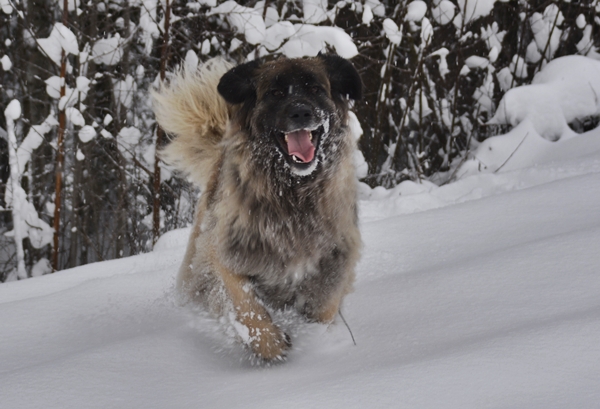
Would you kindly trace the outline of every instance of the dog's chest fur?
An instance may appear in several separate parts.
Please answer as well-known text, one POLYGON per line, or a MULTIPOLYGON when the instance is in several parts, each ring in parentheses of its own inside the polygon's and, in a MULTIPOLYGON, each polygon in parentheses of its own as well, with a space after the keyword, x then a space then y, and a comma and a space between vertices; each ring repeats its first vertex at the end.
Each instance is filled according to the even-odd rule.
POLYGON ((248 163, 256 163, 243 156, 249 154, 247 150, 236 148, 236 143, 231 143, 223 156, 227 162, 221 166, 213 201, 208 197, 204 219, 205 232, 216 244, 221 258, 232 271, 251 277, 267 296, 272 295, 271 304, 286 303, 296 296, 296 289, 305 285, 306 280, 314 280, 316 275, 325 280, 338 272, 328 266, 326 259, 337 251, 345 251, 345 236, 351 235, 356 227, 356 213, 355 202, 347 199, 355 194, 355 183, 352 162, 343 161, 332 168, 322 172, 310 182, 282 181, 271 175, 265 174, 264 168, 243 166, 248 163))

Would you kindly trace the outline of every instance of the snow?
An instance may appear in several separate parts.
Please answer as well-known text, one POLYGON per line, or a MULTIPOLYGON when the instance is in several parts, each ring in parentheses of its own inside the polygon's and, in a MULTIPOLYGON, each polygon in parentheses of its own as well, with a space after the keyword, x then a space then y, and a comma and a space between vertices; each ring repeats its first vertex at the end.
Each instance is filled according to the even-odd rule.
POLYGON ((368 26, 370 26, 370 24, 374 17, 371 8, 367 5, 365 5, 363 10, 362 19, 362 23, 368 26))
POLYGON ((539 51, 543 51, 546 50, 546 55, 547 59, 552 59, 559 45, 560 39, 562 32, 559 28, 564 20, 561 12, 555 4, 551 4, 545 8, 544 14, 534 13, 530 19, 531 28, 534 35, 534 39, 539 51))
POLYGON ((104 39, 101 39, 95 42, 92 48, 92 56, 95 62, 99 64, 114 65, 119 63, 123 55, 123 51, 121 45, 122 41, 117 33, 115 36, 104 39))
POLYGON ((87 125, 85 125, 79 130, 78 135, 79 138, 82 143, 86 143, 90 141, 95 138, 97 134, 96 131, 93 126, 87 125))
POLYGON ((509 67, 505 67, 498 71, 496 75, 499 85, 502 91, 505 92, 510 89, 513 85, 513 77, 509 67))
POLYGON ((266 33, 265 38, 262 44, 269 50, 274 50, 278 49, 285 40, 293 36, 296 31, 293 24, 288 21, 282 21, 274 24, 270 27, 266 29, 266 33))
POLYGON ((139 129, 133 126, 131 127, 125 127, 120 130, 117 137, 119 149, 126 158, 130 158, 135 155, 135 147, 139 144, 142 135, 139 129))
POLYGON ((438 66, 441 77, 444 78, 450 72, 446 58, 449 53, 448 49, 444 47, 442 47, 429 55, 430 57, 434 56, 438 56, 440 59, 438 66))
POLYGON ((77 38, 72 31, 61 23, 55 23, 55 24, 48 38, 42 38, 37 40, 37 44, 48 57, 59 67, 61 63, 61 55, 63 49, 66 54, 73 54, 77 55, 79 51, 77 42, 77 38))
POLYGON ((517 54, 516 53, 513 57, 511 62, 509 66, 510 71, 517 77, 520 78, 526 78, 528 74, 527 71, 527 66, 523 58, 517 54))
POLYGON ((46 91, 49 96, 55 99, 59 99, 60 97, 61 79, 59 76, 52 76, 45 80, 46 86, 46 91))
MULTIPOLYGON (((337 54, 345 58, 352 58, 358 54, 358 50, 351 37, 342 28, 329 26, 316 26, 312 24, 293 24, 288 21, 277 22, 277 11, 271 8, 267 8, 268 25, 262 17, 265 2, 257 2, 255 9, 239 5, 234 0, 229 0, 210 10, 207 15, 221 14, 225 16, 230 25, 234 27, 239 33, 244 34, 246 41, 251 44, 260 45, 259 50, 261 56, 273 52, 280 52, 290 58, 314 56, 325 50, 326 45, 332 46, 337 54)), ((316 23, 328 18, 326 1, 316 0, 304 0, 303 5, 305 16, 305 21, 316 23)), ((232 41, 230 51, 235 50, 239 45, 239 41, 232 41)), ((255 58, 254 51, 247 59, 255 58)), ((207 47, 201 46, 205 53, 207 47)))
POLYGON ((84 119, 82 114, 81 113, 78 109, 72 107, 68 107, 65 111, 67 119, 70 123, 72 123, 77 126, 83 127, 85 124, 85 119, 84 119))
POLYGON ((12 14, 13 8, 10 0, 0 0, 0 7, 5 14, 8 15, 12 14))
MULTIPOLYGON (((510 132, 483 141, 467 162, 457 169, 457 180, 439 187, 431 182, 405 182, 390 190, 360 185, 360 224, 364 245, 354 292, 347 297, 342 310, 356 340, 356 346, 339 318, 330 326, 297 323, 291 326, 293 348, 286 363, 265 367, 250 366, 246 355, 219 330, 219 325, 201 314, 177 304, 173 288, 175 276, 185 250, 189 229, 172 231, 161 237, 152 253, 92 264, 27 280, 0 284, 0 392, 3 407, 34 408, 46 407, 75 408, 137 407, 152 408, 371 408, 526 408, 530 409, 597 408, 600 397, 600 281, 598 277, 600 228, 600 127, 578 135, 564 128, 554 143, 540 135, 533 124, 534 110, 515 116, 524 106, 509 99, 503 112, 518 119, 510 132)), ((532 87, 544 86, 566 100, 578 101, 580 89, 571 81, 591 81, 596 74, 581 61, 564 57, 544 67, 532 87)), ((529 90, 538 111, 546 109, 542 101, 548 94, 529 90)), ((556 115, 580 117, 588 106, 574 104, 580 112, 556 111, 556 115)), ((358 135, 361 127, 351 121, 353 132, 358 135)))
POLYGON ((580 41, 576 45, 578 52, 583 55, 590 55, 590 53, 593 49, 593 45, 594 45, 592 37, 592 25, 586 25, 584 29, 583 35, 580 41))
POLYGON ((489 61, 493 63, 496 62, 500 52, 500 49, 494 46, 493 46, 488 54, 489 61))
POLYGON ((433 27, 430 22, 428 18, 423 18, 421 22, 421 30, 420 35, 421 39, 421 43, 420 47, 422 51, 424 49, 431 43, 433 36, 433 31, 434 33, 433 27))
POLYGON ((311 24, 317 24, 322 22, 327 19, 327 0, 302 0, 302 4, 304 16, 304 22, 311 24))
POLYGON ((550 140, 556 140, 559 136, 569 132, 567 124, 576 119, 581 119, 592 116, 600 115, 600 102, 597 97, 600 93, 600 62, 592 59, 580 56, 567 56, 553 60, 547 64, 543 70, 535 76, 531 85, 521 87, 509 90, 503 97, 495 114, 490 123, 516 125, 527 119, 531 122, 537 133, 550 140))
MULTIPOLYGON (((267 6, 267 8, 264 21, 267 28, 278 22, 280 18, 279 14, 276 8, 272 6, 267 6)), ((263 14, 265 3, 265 1, 261 0, 256 3, 254 8, 257 9, 263 14)))
POLYGON ((148 56, 151 52, 154 39, 158 38, 160 31, 156 22, 156 18, 157 0, 141 0, 142 6, 140 9, 140 21, 139 25, 142 31, 141 39, 144 44, 144 51, 148 56))
POLYGON ((481 38, 485 40, 489 50, 491 51, 494 49, 496 49, 498 53, 502 50, 502 43, 507 31, 500 31, 497 22, 493 22, 492 24, 481 28, 481 38))
POLYGON ((385 8, 383 4, 378 0, 365 0, 364 4, 365 6, 369 6, 372 11, 374 15, 381 17, 385 16, 385 8))
POLYGON ((81 99, 87 98, 87 91, 90 87, 85 88, 84 86, 85 82, 78 79, 77 84, 82 86, 84 90, 83 92, 78 88, 73 89, 66 85, 65 86, 65 94, 62 98, 60 95, 61 84, 65 81, 57 76, 52 76, 45 80, 47 94, 52 98, 59 99, 59 109, 63 109, 66 107, 75 105, 81 99))
POLYGON ((427 11, 427 6, 425 2, 420 0, 416 0, 408 4, 406 14, 403 20, 407 21, 420 22, 424 18, 427 11))
POLYGON ((38 262, 35 263, 32 267, 31 273, 33 277, 38 277, 48 273, 52 272, 52 269, 51 264, 49 260, 45 258, 41 258, 38 262))
POLYGON ((24 173, 26 164, 30 161, 32 153, 44 142, 43 136, 52 130, 52 128, 58 125, 58 123, 53 112, 40 124, 31 126, 27 134, 19 146, 17 150, 18 173, 19 177, 24 173))
POLYGON ((486 58, 478 56, 469 56, 465 61, 466 66, 471 69, 480 68, 482 69, 487 67, 490 63, 490 61, 486 58))
POLYGON ((17 275, 21 278, 26 278, 25 268, 21 264, 22 257, 20 245, 22 240, 28 237, 32 246, 37 249, 41 248, 49 243, 52 239, 54 230, 44 221, 40 218, 34 206, 28 199, 27 194, 20 184, 20 180, 27 164, 31 158, 32 152, 40 146, 43 141, 43 136, 51 130, 57 123, 53 115, 49 115, 42 124, 32 126, 26 136, 18 147, 13 122, 21 116, 21 108, 18 100, 12 100, 5 110, 8 127, 10 175, 5 193, 5 200, 12 210, 14 229, 4 234, 18 241, 17 250, 19 262, 17 275))
POLYGON ((137 66, 135 74, 136 74, 136 78, 138 81, 142 81, 145 75, 145 70, 144 66, 140 64, 140 65, 137 66))
POLYGON ((2 66, 3 71, 9 71, 12 67, 12 62, 10 59, 7 55, 5 55, 0 59, 0 63, 2 66))
POLYGON ((132 103, 135 92, 137 89, 137 85, 131 75, 127 75, 125 80, 117 80, 113 81, 113 93, 115 100, 119 101, 122 106, 126 108, 131 108, 132 103))
POLYGON ((78 76, 76 79, 76 85, 77 89, 80 93, 80 97, 79 100, 82 101, 87 97, 87 94, 90 88, 90 86, 91 80, 83 76, 78 76))
POLYGON ((481 17, 488 15, 492 11, 494 4, 497 0, 457 0, 463 23, 469 23, 481 17))
POLYGON ((451 1, 447 0, 442 0, 436 7, 432 8, 431 12, 434 19, 437 23, 441 25, 445 25, 452 21, 455 15, 455 5, 451 1))
POLYGON ((294 33, 285 44, 281 47, 281 51, 289 58, 296 58, 306 56, 315 56, 324 49, 325 43, 332 46, 337 54, 344 58, 350 59, 358 54, 358 50, 351 38, 344 30, 338 27, 324 26, 318 26, 299 24, 294 24, 293 29, 294 33))
POLYGON ((41 137, 37 132, 47 133, 50 129, 52 120, 48 117, 42 125, 32 127, 28 135, 23 140, 19 147, 15 131, 15 122, 21 115, 21 107, 19 101, 15 99, 10 102, 4 110, 7 126, 7 134, 10 177, 6 184, 5 201, 11 210, 14 229, 3 234, 8 237, 13 237, 15 242, 17 267, 9 276, 21 279, 27 278, 27 273, 25 268, 24 257, 23 239, 28 237, 32 246, 37 249, 43 247, 51 241, 53 234, 53 230, 49 225, 39 218, 34 206, 28 200, 27 194, 21 185, 21 176, 26 164, 31 159, 31 152, 41 144, 41 137))
POLYGON ((19 193, 23 190, 20 185, 17 153, 17 140, 15 132, 15 122, 21 115, 21 106, 19 101, 15 99, 10 101, 4 111, 4 115, 6 120, 10 175, 10 182, 6 184, 5 200, 7 204, 11 206, 12 210, 13 230, 5 234, 5 236, 13 237, 15 242, 17 267, 11 275, 22 279, 27 277, 24 261, 24 252, 22 240, 26 236, 23 227, 22 197, 19 193))
POLYGON ((229 0, 212 9, 206 14, 208 15, 221 14, 226 16, 228 22, 237 29, 239 33, 244 34, 247 42, 251 44, 258 44, 262 42, 265 37, 266 26, 261 14, 258 10, 240 5, 233 0, 229 0))
MULTIPOLYGON (((19 225, 17 227, 21 239, 28 237, 32 246, 37 249, 40 249, 51 242, 53 238, 54 230, 44 221, 40 218, 33 204, 29 202, 25 191, 20 185, 15 188, 16 194, 11 191, 11 204, 13 208, 18 208, 20 215, 19 225)), ((12 237, 16 231, 13 230, 5 235, 12 237)))
POLYGON ((7 106, 4 111, 4 114, 6 118, 10 118, 12 121, 16 121, 21 115, 21 106, 19 101, 17 100, 11 100, 9 104, 7 106))
POLYGON ((396 45, 400 44, 402 40, 402 31, 398 27, 396 23, 390 18, 386 18, 383 22, 383 28, 386 36, 390 41, 392 43, 396 45))
MULTIPOLYGON (((209 40, 210 39, 205 39, 202 43, 201 51, 200 51, 202 55, 207 55, 210 53, 211 49, 211 44, 209 40)), ((186 64, 187 62, 187 57, 186 59, 186 64)), ((197 63, 196 66, 197 68, 197 63)), ((191 49, 190 51, 192 51, 191 49)))

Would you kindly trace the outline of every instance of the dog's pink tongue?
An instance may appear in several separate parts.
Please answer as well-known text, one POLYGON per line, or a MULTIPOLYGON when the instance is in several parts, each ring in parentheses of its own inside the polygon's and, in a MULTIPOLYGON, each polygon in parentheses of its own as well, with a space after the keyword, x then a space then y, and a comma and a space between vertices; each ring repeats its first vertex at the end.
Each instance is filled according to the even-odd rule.
POLYGON ((287 134, 288 151, 290 155, 293 155, 305 163, 311 162, 314 157, 315 148, 310 139, 310 132, 306 130, 300 130, 287 134))

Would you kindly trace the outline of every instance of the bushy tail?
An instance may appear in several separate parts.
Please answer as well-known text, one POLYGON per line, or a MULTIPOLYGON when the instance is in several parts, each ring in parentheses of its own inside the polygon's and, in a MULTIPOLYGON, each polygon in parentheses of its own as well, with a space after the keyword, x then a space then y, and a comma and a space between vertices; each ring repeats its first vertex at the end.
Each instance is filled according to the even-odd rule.
POLYGON ((222 58, 213 58, 197 69, 183 68, 176 72, 168 84, 162 83, 157 90, 152 90, 153 108, 159 125, 169 134, 175 137, 159 154, 164 161, 191 178, 193 182, 204 189, 220 156, 219 144, 225 131, 229 115, 229 109, 227 104, 217 91, 217 85, 224 74, 233 66, 222 58))

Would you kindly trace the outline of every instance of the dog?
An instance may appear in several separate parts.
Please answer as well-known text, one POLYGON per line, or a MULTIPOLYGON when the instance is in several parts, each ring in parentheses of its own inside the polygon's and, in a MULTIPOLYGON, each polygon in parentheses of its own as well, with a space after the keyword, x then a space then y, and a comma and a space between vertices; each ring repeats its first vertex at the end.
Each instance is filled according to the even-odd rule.
POLYGON ((186 300, 202 305, 216 318, 228 320, 253 355, 264 361, 283 360, 291 346, 290 337, 273 322, 269 311, 294 310, 309 322, 332 323, 343 300, 352 289, 361 245, 357 212, 357 184, 353 159, 355 143, 348 126, 349 103, 362 97, 362 84, 359 74, 350 62, 338 56, 321 54, 317 57, 293 59, 282 57, 268 61, 255 60, 233 67, 223 59, 210 60, 197 70, 183 69, 175 73, 169 83, 160 85, 152 95, 157 122, 174 139, 161 151, 162 159, 190 178, 201 190, 188 247, 175 286, 186 300))

